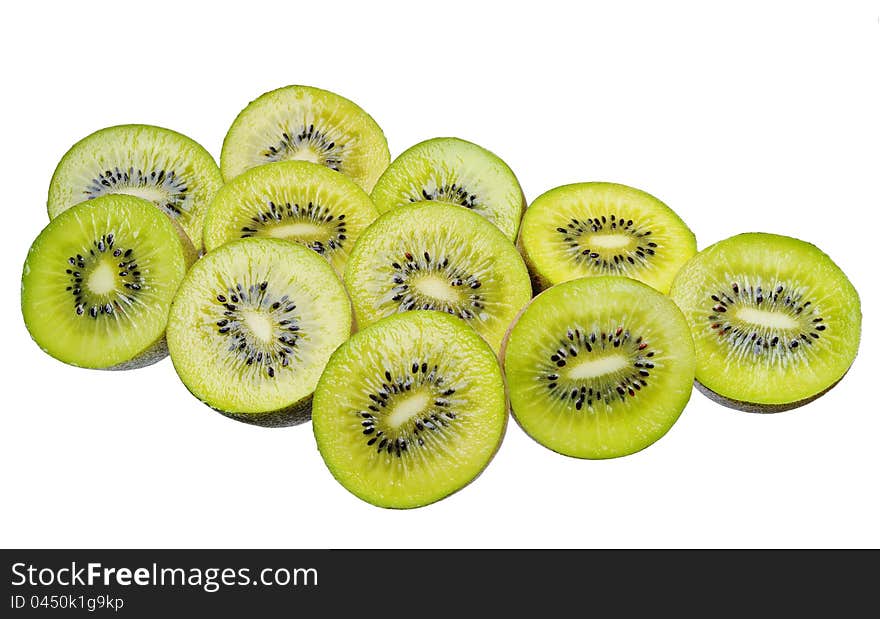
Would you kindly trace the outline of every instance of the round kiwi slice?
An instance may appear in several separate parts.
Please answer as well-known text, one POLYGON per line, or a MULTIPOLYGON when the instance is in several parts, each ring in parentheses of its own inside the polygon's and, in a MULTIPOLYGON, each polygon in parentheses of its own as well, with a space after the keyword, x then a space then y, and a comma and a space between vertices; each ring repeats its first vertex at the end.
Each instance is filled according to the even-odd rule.
POLYGON ((798 407, 825 393, 841 379, 855 359, 860 339, 861 313, 858 293, 842 271, 826 254, 812 244, 789 237, 763 233, 747 233, 728 238, 703 250, 684 266, 676 278, 670 294, 683 311, 690 325, 697 352, 696 378, 702 391, 721 403, 733 408, 754 412, 776 412, 798 407))
POLYGON ((473 143, 457 138, 434 138, 412 146, 393 161, 377 182, 371 195, 380 212, 415 202, 430 201, 450 202, 474 211, 496 225, 511 241, 515 240, 525 204, 523 193, 518 181, 511 169, 495 154, 473 143))
POLYGON ((226 135, 221 152, 221 169, 224 179, 228 181, 249 169, 262 164, 286 160, 303 160, 324 165, 351 178, 369 192, 391 159, 384 133, 373 118, 353 102, 335 93, 308 86, 294 85, 270 91, 260 96, 239 113, 226 135))
POLYGON ((63 156, 53 175, 48 195, 48 210, 50 219, 80 202, 108 194, 127 194, 150 200, 180 225, 197 248, 201 248, 202 224, 208 204, 222 184, 219 168, 209 153, 192 139, 171 130, 147 125, 121 125, 100 130, 79 141, 63 156))
POLYGON ((169 305, 195 254, 189 241, 184 245, 174 224, 147 200, 125 195, 108 195, 71 207, 51 221, 32 244, 23 268, 21 291, 21 305, 25 323, 32 337, 46 353, 68 364, 95 369, 127 369, 145 366, 162 359, 167 353, 164 337, 169 305))
POLYGON ((223 186, 210 205, 205 221, 204 246, 209 252, 225 243, 238 238, 261 237, 283 238, 306 246, 323 256, 341 273, 344 269, 351 248, 360 234, 378 215, 370 197, 350 179, 327 168, 313 163, 298 161, 288 161, 263 165, 248 171, 223 186))
POLYGON ((331 473, 349 492, 374 505, 393 508, 412 508, 438 501, 468 484, 486 467, 500 445, 506 425, 507 411, 502 376, 494 352, 462 320, 438 312, 416 311, 387 318, 356 334, 333 354, 317 386, 314 399, 313 422, 318 448, 331 473))
POLYGON ((532 298, 528 271, 514 245, 499 230, 477 214, 448 203, 417 203, 389 211, 377 219, 361 236, 350 255, 345 275, 345 283, 350 293, 358 325, 365 326, 394 313, 417 309, 438 310, 463 318, 498 351, 505 331, 517 313, 532 298))
POLYGON ((670 298, 645 285, 627 278, 611 276, 579 279, 554 286, 537 296, 512 326, 505 343, 503 358, 512 413, 523 429, 539 443, 561 454, 582 458, 601 459, 629 455, 654 443, 672 427, 690 398, 695 368, 694 349, 686 320, 670 298))
POLYGON ((193 394, 212 408, 241 421, 268 426, 291 425, 308 420, 311 397, 320 374, 333 350, 349 337, 352 325, 350 304, 342 284, 329 264, 314 252, 299 245, 278 239, 244 239, 229 243, 208 254, 196 263, 185 278, 173 302, 168 320, 167 339, 174 366, 182 381, 193 394))
POLYGON ((553 189, 539 196, 525 212, 518 242, 537 288, 542 289, 554 284, 585 276, 610 275, 626 276, 643 282, 666 294, 676 274, 683 264, 696 253, 696 241, 693 233, 673 211, 658 199, 638 189, 614 183, 590 182, 567 185, 553 189))

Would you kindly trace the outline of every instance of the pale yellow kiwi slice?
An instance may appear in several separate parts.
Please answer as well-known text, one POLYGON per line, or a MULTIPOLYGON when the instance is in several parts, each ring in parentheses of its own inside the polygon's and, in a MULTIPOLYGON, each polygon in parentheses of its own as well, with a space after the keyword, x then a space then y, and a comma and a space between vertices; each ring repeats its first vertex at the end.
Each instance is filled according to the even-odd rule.
POLYGON ((190 138, 171 130, 147 125, 120 125, 98 131, 77 142, 64 156, 53 174, 48 197, 48 211, 51 219, 79 202, 110 194, 128 194, 151 201, 183 228, 197 249, 201 248, 202 227, 208 204, 222 184, 220 170, 211 155, 201 146, 190 138))
POLYGON ((167 333, 168 347, 177 373, 190 391, 209 406, 238 420, 261 425, 289 425, 307 420, 312 393, 329 356, 350 335, 352 323, 349 301, 342 284, 329 264, 314 252, 302 246, 279 239, 243 239, 225 245, 209 253, 193 266, 183 282, 171 308, 167 333))
POLYGON ((251 168, 274 161, 301 160, 320 164, 350 177, 366 191, 370 191, 390 161, 390 155, 384 134, 374 119, 355 103, 333 92, 307 86, 293 85, 267 92, 253 101, 239 113, 226 135, 221 152, 221 171, 226 182, 251 168))
POLYGON ((495 154, 476 144, 457 138, 447 137, 429 139, 407 149, 390 164, 373 189, 371 195, 380 212, 415 202, 427 202, 436 201, 453 203, 477 213, 495 225, 511 240, 515 240, 525 206, 524 195, 517 179, 510 167, 495 154))

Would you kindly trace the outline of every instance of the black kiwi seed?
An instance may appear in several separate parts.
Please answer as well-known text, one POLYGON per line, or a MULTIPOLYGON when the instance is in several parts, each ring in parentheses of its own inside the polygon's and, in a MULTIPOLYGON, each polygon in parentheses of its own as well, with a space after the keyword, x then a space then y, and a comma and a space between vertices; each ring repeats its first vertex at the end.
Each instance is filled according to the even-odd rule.
POLYGON ((324 254, 329 250, 337 250, 342 248, 346 239, 346 231, 345 224, 342 220, 335 217, 328 208, 310 202, 305 208, 296 203, 286 203, 282 205, 278 205, 272 201, 268 201, 266 207, 250 219, 255 223, 240 229, 240 238, 247 238, 252 237, 259 233, 262 229, 273 226, 279 222, 287 220, 299 222, 307 222, 326 230, 326 239, 312 241, 308 246, 319 254, 324 254))
POLYGON ((263 152, 263 156, 270 161, 278 161, 292 158, 298 151, 306 149, 310 150, 319 156, 323 165, 337 171, 341 171, 345 149, 345 145, 337 142, 330 137, 328 133, 315 128, 314 124, 300 126, 296 131, 287 130, 282 132, 279 141, 269 147, 263 152))
POLYGON ((456 386, 450 386, 439 365, 430 363, 426 360, 414 360, 406 366, 410 372, 392 369, 382 370, 382 376, 364 394, 363 407, 353 411, 358 421, 358 426, 367 446, 375 449, 379 455, 383 452, 402 458, 413 452, 411 448, 419 448, 425 445, 425 439, 418 435, 428 432, 440 437, 458 421, 458 415, 455 410, 456 400, 450 399, 457 391, 456 386), (393 410, 396 400, 413 388, 421 389, 430 393, 429 406, 423 415, 408 422, 397 428, 389 428, 384 421, 384 410, 393 410))
POLYGON ((436 187, 430 190, 426 187, 422 188, 417 194, 413 194, 409 196, 409 202, 416 202, 424 200, 440 200, 457 204, 470 209, 478 209, 481 204, 476 194, 470 192, 463 186, 456 183, 452 183, 436 187))
MULTIPOLYGON (((65 264, 73 266, 78 270, 64 268, 70 284, 64 289, 72 295, 74 313, 79 316, 88 316, 95 319, 102 315, 113 315, 120 306, 117 301, 121 299, 131 302, 146 283, 139 270, 130 272, 137 265, 134 258, 119 262, 118 266, 121 270, 117 274, 120 284, 127 290, 124 294, 117 289, 110 293, 110 298, 106 295, 96 295, 84 290, 83 283, 88 277, 91 271, 102 262, 101 255, 113 247, 116 241, 115 233, 108 233, 94 240, 91 245, 97 249, 97 253, 92 249, 68 258, 65 264)), ((132 255, 132 249, 123 250, 117 247, 112 253, 115 258, 122 256, 129 259, 132 255)))
POLYGON ((595 402, 603 401, 607 403, 613 398, 637 397, 637 392, 648 386, 652 370, 656 365, 647 360, 655 354, 641 336, 633 338, 630 330, 623 326, 617 326, 608 333, 604 331, 583 331, 579 328, 570 328, 557 340, 568 350, 567 355, 563 349, 553 350, 547 357, 546 369, 539 376, 546 381, 548 394, 560 400, 569 402, 578 412, 584 408, 591 409, 595 402), (608 350, 621 351, 629 357, 631 365, 608 375, 587 379, 570 379, 561 375, 556 369, 567 364, 566 357, 577 357, 579 353, 589 359, 593 357, 602 358, 608 350))
POLYGON ((403 310, 420 309, 443 311, 467 320, 475 318, 477 313, 473 308, 480 310, 485 307, 485 296, 476 291, 482 287, 483 282, 475 275, 460 272, 457 268, 449 268, 449 258, 445 256, 439 259, 425 250, 417 254, 407 251, 403 254, 404 260, 393 260, 390 264, 392 270, 390 291, 394 293, 390 299, 403 310), (439 301, 435 298, 424 295, 414 285, 417 279, 426 275, 434 275, 447 281, 450 286, 455 288, 466 286, 474 292, 463 294, 460 302, 439 301))
POLYGON ((265 369, 265 374, 271 379, 277 375, 276 366, 288 367, 290 363, 289 355, 294 353, 300 334, 299 316, 293 313, 297 305, 291 302, 287 294, 277 300, 270 292, 268 281, 262 281, 245 287, 241 282, 237 282, 215 296, 223 317, 216 321, 217 333, 231 339, 227 351, 233 358, 247 366, 256 366, 265 369), (275 327, 274 340, 268 344, 254 337, 242 320, 242 311, 257 311, 265 314, 275 327))
POLYGON ((811 346, 814 340, 819 340, 825 328, 823 318, 810 300, 804 298, 804 294, 790 288, 786 296, 781 296, 788 286, 777 282, 770 285, 760 284, 742 286, 737 282, 732 282, 729 289, 722 289, 709 296, 711 311, 707 312, 708 327, 717 332, 719 336, 729 347, 754 355, 772 354, 776 355, 803 354, 799 340, 811 346), (750 307, 786 314, 799 325, 797 329, 777 329, 744 323, 734 317, 736 312, 730 311, 736 307, 750 307), (773 290, 767 295, 764 290, 773 290))
MULTIPOLYGON (((148 173, 133 168, 123 171, 117 167, 112 170, 98 171, 88 184, 83 192, 87 199, 92 199, 106 194, 119 193, 127 193, 127 189, 135 188, 154 187, 164 190, 164 198, 153 202, 173 217, 178 217, 188 210, 187 196, 188 188, 185 180, 179 177, 174 170, 167 171, 163 169, 153 170, 148 173)), ((112 248, 112 242, 105 242, 105 247, 109 244, 112 248)), ((100 252, 106 251, 99 247, 100 252)))
POLYGON ((597 273, 626 273, 630 266, 646 264, 651 256, 656 254, 657 243, 641 241, 642 237, 649 236, 652 232, 634 224, 633 219, 625 220, 614 213, 586 219, 585 223, 573 218, 566 228, 557 226, 556 230, 562 237, 562 241, 567 247, 573 260, 578 263, 585 263, 597 273), (582 245, 582 237, 586 234, 594 234, 610 230, 615 234, 625 233, 637 241, 634 249, 627 249, 624 253, 612 252, 601 252, 582 245))

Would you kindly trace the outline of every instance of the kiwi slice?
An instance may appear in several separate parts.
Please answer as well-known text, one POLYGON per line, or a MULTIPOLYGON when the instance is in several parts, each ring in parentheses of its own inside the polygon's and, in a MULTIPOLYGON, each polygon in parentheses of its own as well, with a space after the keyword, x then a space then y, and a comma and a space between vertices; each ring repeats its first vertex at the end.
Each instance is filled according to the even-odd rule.
POLYGON ((208 254, 196 263, 185 278, 173 302, 168 320, 167 339, 174 367, 182 381, 193 394, 209 406, 239 421, 268 426, 291 425, 308 420, 311 397, 320 374, 333 350, 349 337, 352 325, 350 304, 342 284, 327 261, 305 247, 279 239, 253 238, 231 242, 208 254))
POLYGON ((352 180, 325 167, 302 161, 288 161, 263 165, 248 171, 223 186, 210 205, 205 221, 204 244, 208 252, 225 243, 238 238, 261 237, 283 238, 306 246, 323 256, 341 273, 354 243, 360 234, 378 215, 370 197, 352 180))
POLYGON ((839 267, 816 246, 794 238, 766 233, 747 233, 728 238, 703 250, 684 266, 676 278, 670 294, 683 311, 690 325, 697 352, 696 386, 710 397, 732 408, 754 412, 777 412, 798 407, 822 395, 841 379, 855 359, 860 339, 861 313, 858 293, 839 267))
POLYGON ((371 504, 393 508, 412 508, 436 502, 470 483, 487 465, 500 445, 508 419, 502 374, 493 351, 462 320, 438 312, 416 311, 384 319, 354 335, 333 354, 318 384, 314 400, 313 423, 319 451, 332 474, 349 491, 371 504))
POLYGON ((434 138, 412 146, 393 161, 377 182, 371 194, 380 212, 415 202, 430 201, 450 202, 474 211, 494 224, 511 240, 515 240, 525 204, 523 193, 518 181, 511 169, 495 154, 473 143, 457 138, 434 138))
POLYGON ((691 395, 695 364, 694 349, 687 322, 672 300, 646 285, 628 278, 610 276, 572 280, 547 289, 533 300, 510 329, 503 356, 512 414, 525 431, 542 445, 562 454, 581 458, 600 459, 629 455, 650 445, 663 436, 677 420, 691 395))
POLYGON ((526 209, 518 242, 538 290, 554 284, 585 276, 612 275, 626 276, 643 282, 666 294, 677 272, 686 261, 696 253, 696 241, 694 235, 681 219, 664 203, 647 193, 624 185, 601 182, 591 182, 567 185, 553 189, 540 196, 526 209))
POLYGON ((369 192, 390 161, 390 155, 384 134, 373 118, 353 102, 335 93, 308 86, 294 85, 270 91, 260 96, 239 113, 226 135, 221 152, 221 169, 224 179, 228 181, 249 169, 262 164, 286 160, 302 160, 320 164, 350 177, 360 186, 369 192))
POLYGON ((517 313, 532 298, 528 271, 514 245, 499 230, 477 214, 448 203, 417 203, 388 211, 377 219, 361 236, 350 255, 344 280, 350 293, 358 325, 365 326, 394 313, 418 309, 443 311, 466 320, 497 351, 505 331, 517 313))
POLYGON ((48 215, 53 218, 77 203, 108 194, 127 194, 150 200, 180 225, 197 248, 201 248, 202 225, 208 204, 222 184, 219 168, 209 153, 192 139, 171 130, 147 125, 121 125, 100 130, 79 141, 63 156, 52 177, 48 199, 48 215))
POLYGON ((25 323, 32 337, 46 353, 68 364, 94 369, 127 369, 145 366, 162 359, 167 353, 164 336, 169 306, 190 262, 196 257, 189 241, 184 245, 174 224, 147 200, 125 195, 107 195, 72 207, 54 218, 33 242, 24 265, 21 288, 21 305, 25 323))

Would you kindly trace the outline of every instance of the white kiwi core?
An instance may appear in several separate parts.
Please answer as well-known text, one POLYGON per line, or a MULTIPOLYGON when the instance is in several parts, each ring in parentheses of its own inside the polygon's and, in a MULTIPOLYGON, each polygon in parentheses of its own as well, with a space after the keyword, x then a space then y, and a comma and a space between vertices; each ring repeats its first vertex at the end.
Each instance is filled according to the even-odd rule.
POLYGON ((591 379, 616 372, 630 365, 627 359, 624 355, 610 355, 596 359, 586 360, 570 367, 567 374, 569 379, 576 380, 591 379))

